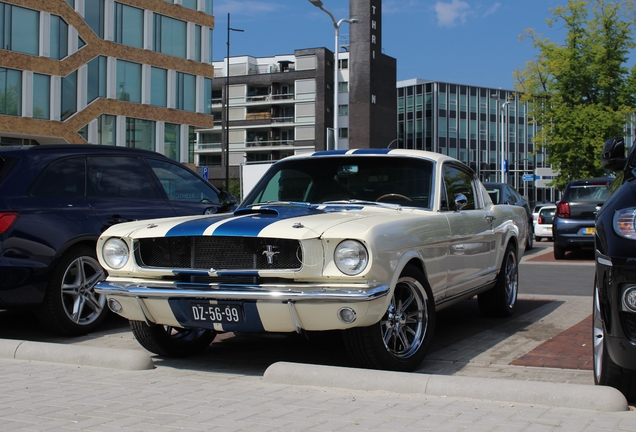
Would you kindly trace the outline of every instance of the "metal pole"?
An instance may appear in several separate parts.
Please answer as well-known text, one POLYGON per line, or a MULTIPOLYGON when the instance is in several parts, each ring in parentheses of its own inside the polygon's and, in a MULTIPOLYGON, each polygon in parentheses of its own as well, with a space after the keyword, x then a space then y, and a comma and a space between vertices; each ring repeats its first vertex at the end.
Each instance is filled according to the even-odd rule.
POLYGON ((335 36, 335 49, 334 54, 335 58, 334 71, 334 105, 333 109, 334 111, 333 115, 334 133, 334 149, 339 151, 339 115, 338 111, 339 81, 339 27, 342 20, 337 23, 334 20, 335 36))
POLYGON ((227 46, 226 69, 225 92, 225 154, 224 158, 225 168, 225 190, 229 192, 229 79, 230 41, 230 31, 241 32, 245 30, 230 28, 230 13, 228 13, 227 30, 227 46))

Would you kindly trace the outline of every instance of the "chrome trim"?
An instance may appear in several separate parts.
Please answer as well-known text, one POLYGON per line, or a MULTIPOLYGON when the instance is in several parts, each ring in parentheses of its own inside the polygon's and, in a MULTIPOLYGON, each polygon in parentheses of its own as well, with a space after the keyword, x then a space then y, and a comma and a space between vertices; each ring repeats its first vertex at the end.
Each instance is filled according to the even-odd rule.
POLYGON ((154 318, 148 309, 143 299, 138 296, 136 296, 136 298, 139 308, 142 313, 143 314, 145 323, 149 326, 151 326, 156 322, 154 318))
POLYGON ((311 301, 358 302, 371 301, 386 296, 390 290, 390 286, 383 284, 366 285, 354 284, 329 285, 321 284, 312 284, 291 286, 265 285, 256 286, 250 285, 235 285, 232 290, 226 285, 206 284, 204 289, 179 289, 168 283, 157 283, 152 285, 144 283, 121 283, 105 281, 95 286, 95 292, 109 296, 134 297, 140 299, 148 298, 155 299, 183 298, 249 300, 262 300, 288 302, 311 301))

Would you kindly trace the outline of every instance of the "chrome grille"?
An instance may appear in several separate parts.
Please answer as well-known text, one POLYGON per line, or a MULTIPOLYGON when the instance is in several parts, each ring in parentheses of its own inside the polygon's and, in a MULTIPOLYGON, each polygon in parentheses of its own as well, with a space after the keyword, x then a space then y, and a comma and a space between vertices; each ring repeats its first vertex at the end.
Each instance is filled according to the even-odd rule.
POLYGON ((302 260, 302 249, 299 241, 283 239, 244 237, 228 237, 192 236, 184 237, 150 238, 137 240, 137 245, 135 253, 137 262, 141 267, 187 269, 247 270, 283 269, 300 269, 302 260), (269 251, 273 252, 270 264, 268 262, 268 254, 263 252, 269 251))

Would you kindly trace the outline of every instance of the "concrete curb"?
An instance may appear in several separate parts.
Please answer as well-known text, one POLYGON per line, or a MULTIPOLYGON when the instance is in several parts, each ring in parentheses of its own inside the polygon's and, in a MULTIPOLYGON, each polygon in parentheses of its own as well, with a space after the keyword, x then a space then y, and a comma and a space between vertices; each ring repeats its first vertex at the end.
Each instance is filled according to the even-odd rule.
POLYGON ((0 358, 33 361, 39 361, 72 364, 116 369, 133 370, 141 370, 154 369, 154 365, 150 356, 142 351, 123 349, 115 349, 78 345, 71 345, 37 342, 17 340, 0 339, 0 358))
POLYGON ((487 400, 516 403, 532 404, 612 412, 628 410, 628 404, 622 393, 612 387, 528 381, 523 381, 455 376, 431 375, 416 373, 405 373, 281 362, 277 362, 268 367, 264 374, 264 380, 271 383, 325 387, 333 387, 369 391, 382 391, 487 400))

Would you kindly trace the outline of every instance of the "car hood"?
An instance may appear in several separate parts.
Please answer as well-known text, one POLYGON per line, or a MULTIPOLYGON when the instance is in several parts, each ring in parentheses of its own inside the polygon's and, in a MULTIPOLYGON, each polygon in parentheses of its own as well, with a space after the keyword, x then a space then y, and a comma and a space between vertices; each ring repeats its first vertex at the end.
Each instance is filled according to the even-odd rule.
POLYGON ((263 237, 296 239, 300 240, 320 237, 323 233, 332 227, 353 221, 358 221, 374 217, 390 221, 399 214, 404 214, 400 206, 362 205, 337 205, 286 205, 280 206, 270 205, 241 208, 231 215, 207 215, 147 220, 118 224, 108 229, 102 236, 109 236, 144 238, 198 236, 263 237))

